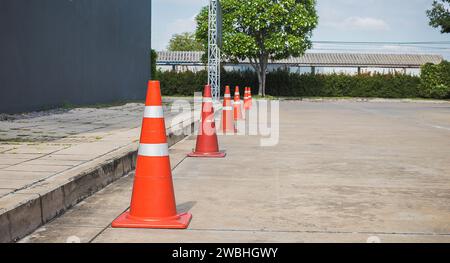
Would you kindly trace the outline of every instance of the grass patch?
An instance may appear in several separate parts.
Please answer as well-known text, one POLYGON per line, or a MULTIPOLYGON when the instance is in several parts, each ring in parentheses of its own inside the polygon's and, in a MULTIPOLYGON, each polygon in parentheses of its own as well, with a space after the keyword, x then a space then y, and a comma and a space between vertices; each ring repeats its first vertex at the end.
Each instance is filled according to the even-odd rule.
POLYGON ((108 103, 103 103, 89 104, 81 105, 77 104, 65 103, 60 107, 61 109, 70 110, 77 108, 90 108, 99 109, 115 107, 123 106, 130 103, 144 103, 144 101, 142 100, 129 100, 125 101, 119 101, 108 103))
POLYGON ((253 100, 254 99, 261 100, 277 100, 280 98, 278 97, 273 96, 269 95, 266 95, 265 97, 258 95, 252 95, 253 100))
POLYGON ((367 101, 374 100, 405 100, 430 102, 435 101, 450 102, 450 100, 443 99, 439 99, 417 98, 387 98, 367 97, 352 97, 346 96, 338 97, 332 96, 328 97, 324 96, 311 96, 299 97, 291 96, 293 97, 285 96, 268 96, 264 97, 260 96, 253 96, 254 99, 277 100, 293 101, 310 100, 369 100, 367 101))
POLYGON ((0 138, 0 142, 4 143, 2 144, 13 145, 20 145, 22 143, 29 143, 33 142, 28 139, 24 138, 10 138, 6 139, 4 138, 0 138))

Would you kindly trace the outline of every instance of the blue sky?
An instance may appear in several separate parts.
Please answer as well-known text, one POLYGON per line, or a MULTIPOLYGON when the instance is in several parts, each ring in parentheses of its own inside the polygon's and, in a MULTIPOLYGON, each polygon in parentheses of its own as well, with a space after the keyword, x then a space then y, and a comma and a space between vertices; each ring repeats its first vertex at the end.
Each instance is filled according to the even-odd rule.
MULTIPOLYGON (((313 41, 366 41, 401 42, 446 41, 450 41, 450 34, 440 34, 439 30, 430 27, 425 12, 432 4, 432 0, 317 0, 317 6, 319 17, 319 25, 313 32, 313 41)), ((195 30, 195 23, 194 18, 202 6, 207 4, 208 0, 153 0, 153 20, 152 31, 153 35, 152 46, 157 50, 164 50, 172 34, 195 30)), ((372 46, 341 46, 316 44, 314 48, 316 52, 347 51, 409 53, 430 53, 441 54, 450 60, 450 44, 444 45, 401 46, 388 44, 372 46)))

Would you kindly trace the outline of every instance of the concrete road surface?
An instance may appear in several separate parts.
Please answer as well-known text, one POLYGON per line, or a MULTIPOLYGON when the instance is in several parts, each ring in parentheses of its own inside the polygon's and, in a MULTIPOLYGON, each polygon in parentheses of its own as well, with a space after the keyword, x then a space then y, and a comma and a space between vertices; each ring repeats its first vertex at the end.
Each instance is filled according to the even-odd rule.
POLYGON ((188 230, 175 231, 169 230, 113 229, 109 226, 112 220, 128 208, 131 192, 132 176, 126 177, 86 200, 62 216, 41 228, 21 242, 65 242, 69 237, 84 242, 365 242, 369 241, 392 242, 450 242, 450 104, 421 103, 361 102, 282 102, 280 106, 280 141, 275 147, 260 147, 261 136, 220 136, 221 147, 227 150, 228 156, 224 159, 200 159, 184 158, 196 141, 192 137, 174 146, 171 151, 176 196, 180 211, 190 211, 194 217, 188 230))

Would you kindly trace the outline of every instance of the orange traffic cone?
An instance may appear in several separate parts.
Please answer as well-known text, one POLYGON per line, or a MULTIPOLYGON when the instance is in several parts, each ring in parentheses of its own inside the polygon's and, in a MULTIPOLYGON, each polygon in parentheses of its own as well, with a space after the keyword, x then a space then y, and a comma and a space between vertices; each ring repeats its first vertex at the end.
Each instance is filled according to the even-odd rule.
POLYGON ((234 120, 236 121, 241 120, 243 119, 242 110, 242 102, 240 99, 240 95, 239 86, 236 86, 235 90, 234 101, 234 105, 233 103, 234 109, 234 120))
POLYGON ((236 131, 236 129, 234 123, 233 114, 233 110, 230 91, 230 87, 226 86, 225 90, 223 106, 222 121, 222 125, 221 129, 224 134, 228 134, 233 133, 233 135, 236 131))
POLYGON ((189 154, 188 153, 188 157, 199 157, 218 158, 222 158, 226 156, 225 152, 219 151, 218 140, 216 132, 215 117, 212 98, 211 87, 210 85, 206 85, 204 91, 202 107, 202 121, 200 129, 200 133, 198 136, 195 151, 189 154))
POLYGON ((165 123, 163 113, 160 85, 159 81, 149 81, 146 104, 139 147, 130 211, 126 212, 113 221, 112 227, 117 228, 152 228, 175 229, 183 229, 187 228, 193 215, 187 213, 179 214, 177 213, 167 141, 165 123))
POLYGON ((244 103, 244 109, 245 111, 250 110, 250 94, 249 87, 247 87, 245 88, 244 103))
POLYGON ((249 102, 249 107, 251 110, 253 103, 252 95, 252 91, 251 87, 247 88, 250 90, 248 90, 249 102))

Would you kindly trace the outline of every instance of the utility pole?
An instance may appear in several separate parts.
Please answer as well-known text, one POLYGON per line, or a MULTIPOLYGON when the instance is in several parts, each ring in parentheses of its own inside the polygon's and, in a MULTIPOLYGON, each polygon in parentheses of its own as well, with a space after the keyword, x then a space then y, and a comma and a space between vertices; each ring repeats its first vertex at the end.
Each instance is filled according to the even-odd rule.
POLYGON ((222 21, 221 16, 220 4, 219 0, 209 0, 209 18, 208 49, 208 84, 211 85, 213 99, 217 102, 220 98, 220 53, 221 31, 221 25, 222 21))

